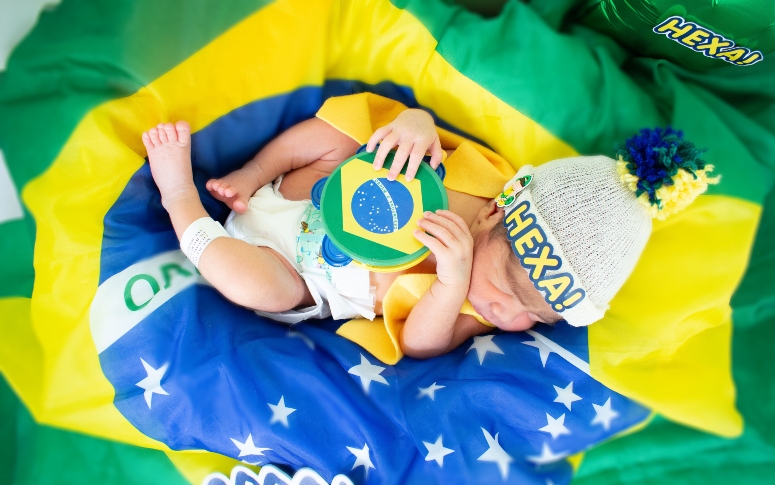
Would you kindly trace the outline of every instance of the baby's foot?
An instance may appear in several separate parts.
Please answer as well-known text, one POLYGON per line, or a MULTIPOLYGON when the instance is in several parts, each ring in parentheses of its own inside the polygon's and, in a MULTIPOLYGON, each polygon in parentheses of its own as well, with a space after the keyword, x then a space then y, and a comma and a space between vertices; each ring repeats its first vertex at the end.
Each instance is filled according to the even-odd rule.
POLYGON ((170 123, 161 124, 142 134, 142 139, 147 151, 153 178, 160 191, 163 204, 176 197, 190 194, 192 189, 196 193, 193 178, 190 153, 190 125, 184 121, 179 121, 174 125, 170 123))
POLYGON ((217 199, 223 202, 233 210, 238 213, 243 213, 247 211, 249 198, 260 188, 260 183, 255 175, 251 173, 245 168, 235 171, 219 179, 211 179, 206 184, 207 190, 217 199))

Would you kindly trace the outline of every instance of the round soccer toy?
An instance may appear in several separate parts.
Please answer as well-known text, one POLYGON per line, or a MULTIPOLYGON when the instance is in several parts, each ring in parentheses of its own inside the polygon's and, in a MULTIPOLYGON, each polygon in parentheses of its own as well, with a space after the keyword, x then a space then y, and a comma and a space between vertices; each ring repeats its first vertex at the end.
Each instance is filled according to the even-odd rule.
POLYGON ((425 211, 434 211, 448 208, 447 196, 441 178, 427 163, 420 164, 415 178, 410 183, 405 180, 405 167, 395 181, 388 180, 387 175, 393 161, 394 153, 390 151, 381 170, 375 171, 372 166, 376 151, 371 153, 358 153, 339 166, 326 180, 320 198, 320 207, 323 223, 327 236, 341 252, 352 258, 356 263, 372 271, 388 272, 407 268, 422 261, 430 251, 414 237, 413 232, 417 227, 416 223, 425 211))

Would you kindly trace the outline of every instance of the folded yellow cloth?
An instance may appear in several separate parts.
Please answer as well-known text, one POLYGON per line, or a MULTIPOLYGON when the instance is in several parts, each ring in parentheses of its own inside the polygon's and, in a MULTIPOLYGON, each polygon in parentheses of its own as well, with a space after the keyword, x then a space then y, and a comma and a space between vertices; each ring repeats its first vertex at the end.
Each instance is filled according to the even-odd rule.
MULTIPOLYGON (((352 320, 340 326, 337 333, 357 343, 384 363, 395 364, 403 357, 398 338, 402 327, 412 309, 437 278, 435 274, 406 274, 398 277, 390 287, 383 300, 383 316, 373 320, 361 319, 352 320)), ((447 173, 444 182, 445 187, 451 190, 480 197, 493 198, 502 191, 505 184, 515 173, 514 168, 503 158, 489 149, 449 131, 436 127, 444 150, 456 150, 444 162, 447 173)), ((375 130, 391 122, 406 106, 396 101, 370 93, 331 98, 321 107, 316 116, 362 144, 366 143, 375 130)), ((476 312, 467 300, 460 312, 471 315, 483 324, 490 325, 476 312)))

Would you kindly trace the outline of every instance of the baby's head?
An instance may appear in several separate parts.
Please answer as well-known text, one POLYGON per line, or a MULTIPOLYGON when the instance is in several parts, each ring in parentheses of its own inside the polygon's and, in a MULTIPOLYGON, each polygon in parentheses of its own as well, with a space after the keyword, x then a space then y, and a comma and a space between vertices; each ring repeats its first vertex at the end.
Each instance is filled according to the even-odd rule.
POLYGON ((632 272, 651 232, 651 218, 663 219, 687 206, 715 180, 708 177, 713 168, 700 158, 702 152, 683 139, 681 134, 669 128, 643 131, 617 150, 618 161, 604 156, 579 157, 557 160, 536 167, 524 166, 506 186, 503 193, 480 212, 471 230, 475 239, 472 275, 468 297, 477 312, 494 325, 506 331, 526 330, 538 322, 553 323, 563 319, 573 326, 586 326, 602 318, 611 300, 632 272))

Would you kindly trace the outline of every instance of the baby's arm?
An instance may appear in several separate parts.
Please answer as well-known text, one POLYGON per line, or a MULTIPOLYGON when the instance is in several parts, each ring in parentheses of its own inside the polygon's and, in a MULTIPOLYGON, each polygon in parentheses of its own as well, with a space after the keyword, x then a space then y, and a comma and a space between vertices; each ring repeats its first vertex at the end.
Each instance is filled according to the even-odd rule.
POLYGON ((458 300, 454 295, 446 293, 437 280, 430 290, 426 293, 412 310, 403 328, 399 338, 400 345, 404 354, 419 359, 425 359, 450 352, 472 336, 479 335, 493 329, 485 326, 469 315, 459 313, 462 303, 458 304, 458 300))
POLYGON ((331 162, 334 166, 355 153, 359 145, 353 139, 318 118, 312 118, 293 126, 271 141, 241 168, 220 179, 210 179, 205 186, 213 196, 225 203, 234 211, 241 213, 246 212, 248 199, 261 187, 271 182, 277 177, 292 170, 306 166, 318 161, 322 163, 331 162))
POLYGON ((446 353, 455 348, 471 336, 486 332, 489 329, 470 316, 460 314, 460 310, 467 296, 470 283, 473 254, 473 240, 464 220, 452 212, 441 210, 436 213, 426 212, 418 224, 422 230, 415 231, 415 237, 432 251, 437 261, 437 279, 412 310, 404 325, 399 338, 401 349, 407 355, 418 358, 427 358, 446 353))

